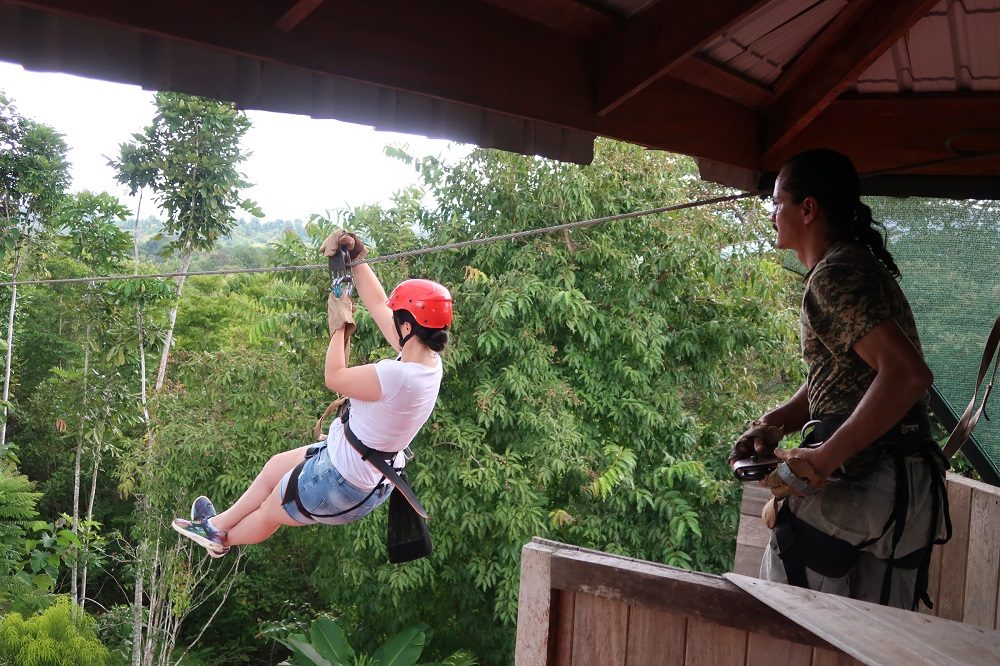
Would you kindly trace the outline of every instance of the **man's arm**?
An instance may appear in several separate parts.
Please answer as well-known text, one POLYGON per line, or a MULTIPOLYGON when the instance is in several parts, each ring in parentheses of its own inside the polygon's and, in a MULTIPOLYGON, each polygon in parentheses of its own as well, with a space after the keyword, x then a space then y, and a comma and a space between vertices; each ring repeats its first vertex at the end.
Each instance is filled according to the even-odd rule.
POLYGON ((809 410, 807 390, 807 386, 804 382, 799 388, 786 402, 765 414, 761 419, 767 426, 781 426, 786 434, 800 430, 809 419, 809 410))
POLYGON ((852 414, 828 440, 815 449, 801 451, 802 457, 807 457, 818 473, 826 477, 851 457, 869 446, 893 426, 922 398, 933 382, 933 375, 922 357, 894 319, 888 319, 877 325, 854 345, 853 350, 877 373, 875 379, 852 414))

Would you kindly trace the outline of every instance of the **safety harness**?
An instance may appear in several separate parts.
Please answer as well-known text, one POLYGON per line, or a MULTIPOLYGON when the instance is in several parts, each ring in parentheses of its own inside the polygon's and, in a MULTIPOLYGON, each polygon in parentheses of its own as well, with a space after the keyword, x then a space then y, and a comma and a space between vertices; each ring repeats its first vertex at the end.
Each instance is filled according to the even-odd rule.
MULTIPOLYGON (((829 535, 796 518, 786 501, 778 512, 774 530, 778 551, 790 584, 807 588, 806 567, 828 577, 842 577, 851 570, 863 549, 879 540, 892 528, 892 547, 882 584, 880 603, 887 604, 890 594, 892 573, 895 568, 918 569, 912 609, 916 609, 920 600, 933 609, 927 590, 932 546, 945 543, 953 536, 944 473, 949 466, 949 460, 969 439, 980 417, 986 414, 985 409, 1000 367, 1000 316, 998 316, 987 339, 972 398, 942 451, 933 439, 925 406, 919 405, 871 446, 881 448, 881 454, 862 470, 841 470, 833 475, 846 480, 857 480, 874 471, 885 455, 891 456, 894 462, 896 480, 892 512, 879 535, 856 545, 829 535), (894 556, 905 526, 910 490, 904 459, 914 455, 920 455, 928 465, 943 470, 932 475, 931 492, 933 505, 927 546, 900 558, 894 556), (943 514, 946 530, 943 540, 936 537, 939 519, 943 514), (979 392, 992 365, 992 374, 979 403, 979 392)), ((845 418, 831 418, 813 422, 815 426, 803 439, 802 446, 812 446, 827 440, 844 422, 845 418)))
MULTIPOLYGON (((827 534, 797 518, 786 501, 778 512, 774 532, 779 556, 784 566, 788 583, 807 588, 806 567, 826 577, 838 578, 847 574, 853 567, 864 549, 876 542, 892 530, 890 557, 884 560, 886 566, 879 603, 887 604, 890 596, 892 573, 895 568, 918 569, 912 609, 916 609, 919 600, 933 608, 927 592, 929 565, 933 545, 942 544, 950 539, 952 530, 943 471, 948 466, 932 436, 926 409, 921 404, 872 445, 877 454, 861 469, 849 470, 842 468, 832 475, 842 481, 856 481, 872 473, 881 463, 885 456, 890 456, 894 464, 896 480, 892 510, 880 534, 857 545, 827 534), (896 548, 902 536, 907 517, 910 490, 905 458, 919 455, 933 469, 942 471, 931 474, 932 511, 927 546, 900 558, 896 558, 896 548), (943 539, 936 538, 939 519, 943 514, 947 533, 943 539)), ((810 446, 827 440, 844 422, 846 418, 830 418, 813 422, 801 445, 810 446)))
POLYGON ((358 452, 362 459, 377 469, 382 476, 378 483, 366 497, 350 508, 334 514, 317 514, 309 512, 302 504, 298 492, 297 481, 303 467, 310 458, 326 448, 326 444, 316 445, 308 449, 304 460, 292 470, 282 501, 285 504, 293 502, 302 514, 309 518, 323 518, 336 517, 353 511, 366 502, 387 482, 399 491, 420 517, 427 519, 428 514, 408 483, 401 468, 397 469, 393 465, 398 453, 378 450, 365 445, 352 430, 349 423, 350 402, 347 398, 332 402, 316 425, 321 425, 323 420, 336 410, 342 423, 346 440, 358 452))
POLYGON ((397 453, 377 450, 365 445, 350 428, 350 401, 343 398, 331 403, 316 424, 316 439, 320 438, 323 421, 336 410, 343 425, 345 438, 364 460, 376 468, 382 475, 378 483, 367 496, 350 508, 333 514, 315 514, 306 509, 300 500, 298 489, 298 478, 308 460, 326 449, 326 443, 316 445, 308 449, 304 460, 292 470, 282 500, 283 505, 293 502, 302 514, 310 519, 337 517, 351 512, 363 505, 377 492, 384 491, 385 484, 391 485, 398 491, 390 494, 386 544, 390 562, 401 563, 427 556, 432 552, 432 541, 426 525, 428 514, 413 491, 403 470, 393 467, 397 453))

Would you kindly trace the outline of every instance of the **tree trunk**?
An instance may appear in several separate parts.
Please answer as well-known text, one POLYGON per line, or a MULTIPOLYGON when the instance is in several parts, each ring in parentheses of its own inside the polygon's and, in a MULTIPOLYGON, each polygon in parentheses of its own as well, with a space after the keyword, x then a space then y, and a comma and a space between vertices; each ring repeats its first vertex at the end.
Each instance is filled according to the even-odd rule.
MULTIPOLYGON (((101 450, 102 442, 97 440, 94 449, 94 462, 87 511, 86 521, 89 527, 93 520, 93 511, 102 452, 101 450)), ((85 608, 87 589, 89 544, 89 540, 84 543, 83 558, 83 565, 80 588, 80 601, 81 609, 85 608)), ((110 416, 110 400, 105 392, 104 411, 104 418, 105 424, 110 416)))
POLYGON ((143 650, 143 620, 144 598, 143 592, 144 576, 144 569, 146 562, 146 541, 140 541, 137 551, 134 595, 133 600, 133 631, 132 666, 141 666, 143 650))
MULTIPOLYGON (((0 448, 6 444, 7 420, 9 415, 8 404, 10 392, 14 327, 18 288, 16 284, 11 287, 11 299, 9 308, 7 334, 6 340, 7 346, 5 368, 5 376, 2 395, 3 405, 3 418, 0 424, 0 448)), ((14 259, 11 277, 11 282, 16 282, 21 266, 21 246, 19 242, 14 251, 14 259)))
MULTIPOLYGON (((86 522, 89 526, 93 519, 93 515, 94 495, 96 494, 97 480, 101 458, 101 453, 99 447, 95 447, 94 456, 94 465, 92 475, 90 493, 87 512, 86 522)), ((88 570, 89 542, 89 537, 88 541, 83 544, 83 561, 79 594, 81 610, 85 608, 87 589, 88 570)))
MULTIPOLYGON (((186 275, 178 276, 176 301, 169 311, 167 334, 157 375, 157 378, 154 390, 158 391, 162 388, 165 378, 165 374, 171 346, 173 339, 173 334, 179 302, 186 279, 186 275)), ((181 259, 180 273, 186 273, 190 266, 193 254, 192 248, 186 248, 181 259)))
MULTIPOLYGON (((7 403, 9 399, 11 374, 13 340, 14 322, 17 298, 17 285, 13 285, 11 293, 11 300, 9 308, 7 334, 6 338, 7 348, 6 352, 5 375, 2 398, 4 403, 2 424, 0 424, 0 447, 6 444, 7 421, 8 415, 8 407, 7 403)), ((16 272, 12 274, 12 280, 16 280, 16 272)))
MULTIPOLYGON (((91 327, 89 323, 86 328, 82 387, 83 391, 74 469, 73 486, 73 500, 72 531, 79 538, 81 465, 81 461, 85 429, 88 398, 88 388, 90 349, 90 339, 91 327)), ((74 604, 79 604, 82 608, 82 600, 78 593, 78 563, 80 551, 79 550, 71 565, 71 593, 74 604)))

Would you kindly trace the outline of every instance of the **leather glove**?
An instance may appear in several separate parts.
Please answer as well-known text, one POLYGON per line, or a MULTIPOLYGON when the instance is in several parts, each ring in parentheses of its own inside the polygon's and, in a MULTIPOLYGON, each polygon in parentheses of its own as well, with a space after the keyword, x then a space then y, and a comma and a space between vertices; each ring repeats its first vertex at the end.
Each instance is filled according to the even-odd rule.
POLYGON ((335 332, 343 328, 345 332, 345 347, 347 346, 350 336, 356 327, 353 317, 355 307, 351 298, 346 295, 338 298, 331 293, 328 298, 328 327, 331 338, 335 332))
POLYGON ((771 491, 774 498, 781 499, 791 494, 802 496, 816 494, 825 484, 826 479, 819 474, 808 460, 799 456, 802 450, 794 449, 787 451, 786 460, 764 478, 763 482, 771 491))
POLYGON ((323 242, 320 247, 321 252, 326 256, 335 256, 336 252, 342 247, 347 249, 352 263, 363 260, 368 255, 368 250, 362 241, 355 234, 342 230, 337 230, 330 234, 323 242))
POLYGON ((772 453, 784 435, 784 430, 782 426, 776 426, 766 425, 763 421, 758 419, 751 422, 749 429, 738 438, 728 458, 728 462, 731 466, 735 462, 752 456, 758 453, 772 453))

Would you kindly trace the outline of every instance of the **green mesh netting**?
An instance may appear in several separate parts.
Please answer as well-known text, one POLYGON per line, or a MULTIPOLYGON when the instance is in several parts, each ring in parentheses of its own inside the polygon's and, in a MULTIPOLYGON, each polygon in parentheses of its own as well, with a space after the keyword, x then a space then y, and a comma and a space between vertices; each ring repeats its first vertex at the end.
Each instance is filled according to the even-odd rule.
MULTIPOLYGON (((959 417, 971 398, 986 338, 1000 310, 1000 202, 911 198, 904 199, 879 197, 866 200, 872 208, 875 219, 885 223, 889 236, 889 247, 902 273, 900 282, 914 311, 927 361, 935 376, 935 385, 954 413, 959 417)), ((976 463, 987 463, 992 469, 979 469, 984 478, 996 478, 1000 469, 1000 419, 990 421, 982 418, 969 445, 976 447, 984 460, 969 457, 976 463)))
MULTIPOLYGON (((874 218, 885 225, 888 233, 888 246, 902 273, 900 283, 914 311, 926 359, 935 376, 935 386, 955 417, 960 416, 971 398, 986 338, 1000 310, 1000 201, 979 201, 906 198, 871 197, 864 199, 872 209, 874 218)), ((1000 417, 991 421, 984 417, 979 422, 972 441, 965 446, 970 459, 985 480, 1000 480, 1000 417)), ((1000 401, 992 399, 986 414, 1000 413, 1000 401)), ((793 254, 785 261, 790 269, 802 271, 793 254)))

